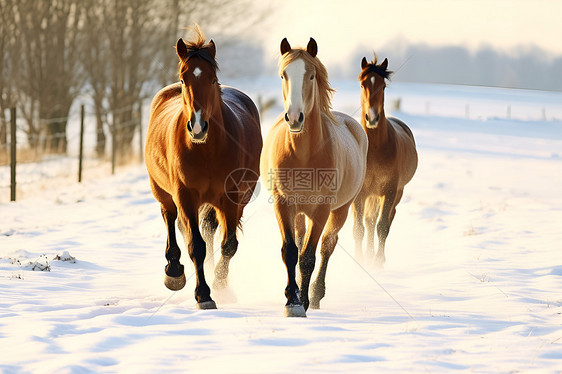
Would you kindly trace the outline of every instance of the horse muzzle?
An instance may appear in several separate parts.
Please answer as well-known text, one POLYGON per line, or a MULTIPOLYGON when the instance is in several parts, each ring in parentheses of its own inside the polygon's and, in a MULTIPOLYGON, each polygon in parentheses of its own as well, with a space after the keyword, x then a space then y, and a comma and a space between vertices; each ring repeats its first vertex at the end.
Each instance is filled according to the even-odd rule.
POLYGON ((380 112, 376 112, 372 109, 370 107, 368 111, 365 115, 366 124, 367 128, 377 128, 379 120, 380 120, 380 112))
POLYGON ((209 126, 208 121, 193 121, 191 120, 187 122, 187 127, 189 134, 194 142, 198 143, 205 142, 207 137, 209 126))
POLYGON ((284 118, 289 127, 289 131, 292 133, 298 133, 302 132, 304 124, 304 113, 300 112, 298 117, 297 119, 293 119, 289 116, 288 112, 286 112, 284 118))

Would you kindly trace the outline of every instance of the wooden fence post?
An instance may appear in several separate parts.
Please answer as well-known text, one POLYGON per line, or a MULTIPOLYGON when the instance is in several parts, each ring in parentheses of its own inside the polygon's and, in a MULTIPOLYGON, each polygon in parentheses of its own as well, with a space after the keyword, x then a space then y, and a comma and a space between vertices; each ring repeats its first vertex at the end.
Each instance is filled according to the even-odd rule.
POLYGON ((143 136, 142 117, 142 100, 140 100, 139 103, 138 113, 139 129, 139 145, 140 161, 142 164, 144 160, 143 157, 143 136))
POLYGON ((83 103, 81 106, 81 115, 80 130, 79 151, 79 159, 78 178, 78 182, 81 183, 82 179, 83 156, 83 147, 84 129, 84 125, 85 109, 83 103))
POLYGON ((10 144, 10 164, 11 180, 10 187, 11 185, 10 197, 10 201, 16 201, 16 152, 17 148, 16 143, 16 108, 12 106, 11 111, 11 124, 10 133, 11 137, 10 144))
POLYGON ((111 167, 111 174, 113 175, 115 174, 116 154, 116 135, 117 131, 116 127, 117 125, 115 115, 114 113, 113 118, 113 124, 111 128, 112 138, 112 142, 111 167))

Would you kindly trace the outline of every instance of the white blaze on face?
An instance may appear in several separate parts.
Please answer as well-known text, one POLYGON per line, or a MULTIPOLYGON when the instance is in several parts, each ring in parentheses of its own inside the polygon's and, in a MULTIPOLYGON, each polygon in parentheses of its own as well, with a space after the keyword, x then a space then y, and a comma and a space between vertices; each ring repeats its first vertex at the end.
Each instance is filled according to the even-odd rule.
POLYGON ((301 59, 297 59, 288 65, 285 71, 287 78, 288 90, 288 94, 285 106, 291 123, 297 121, 301 112, 304 112, 303 107, 303 85, 305 70, 305 62, 301 59))
POLYGON ((193 75, 197 78, 201 75, 202 71, 199 67, 196 67, 193 71, 193 75))
POLYGON ((372 107, 370 107, 368 111, 369 120, 371 121, 375 120, 376 116, 376 114, 372 107))
POLYGON ((200 134, 202 130, 201 121, 201 114, 202 116, 201 110, 198 110, 195 114, 195 120, 193 126, 193 131, 194 135, 196 135, 200 134))
POLYGON ((373 86, 374 88, 375 82, 375 77, 373 76, 372 75, 371 79, 370 79, 373 86))

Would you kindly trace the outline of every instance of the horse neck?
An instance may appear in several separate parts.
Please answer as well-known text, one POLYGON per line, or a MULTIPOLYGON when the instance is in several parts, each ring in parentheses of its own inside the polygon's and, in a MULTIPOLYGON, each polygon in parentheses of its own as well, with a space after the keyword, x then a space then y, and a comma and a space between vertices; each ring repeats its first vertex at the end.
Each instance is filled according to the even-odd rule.
POLYGON ((289 147, 299 160, 305 161, 311 158, 311 155, 317 152, 316 148, 318 144, 323 144, 323 140, 326 133, 323 128, 322 114, 317 104, 314 107, 306 117, 303 127, 303 132, 299 134, 292 134, 287 130, 287 139, 289 147))
POLYGON ((376 129, 367 129, 368 139, 369 137, 369 143, 374 145, 376 148, 380 148, 388 142, 391 135, 392 129, 385 115, 384 109, 382 109, 380 113, 380 119, 378 125, 376 129))

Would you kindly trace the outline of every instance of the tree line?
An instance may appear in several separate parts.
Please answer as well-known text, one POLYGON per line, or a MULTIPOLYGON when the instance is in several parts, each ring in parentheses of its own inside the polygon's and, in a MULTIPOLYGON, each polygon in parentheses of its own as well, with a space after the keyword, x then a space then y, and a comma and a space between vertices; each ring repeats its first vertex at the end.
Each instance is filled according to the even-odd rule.
POLYGON ((19 126, 25 133, 30 147, 40 148, 49 153, 67 153, 66 125, 71 106, 80 95, 86 94, 91 97, 97 126, 96 153, 103 158, 108 135, 115 137, 120 158, 130 154, 136 126, 122 126, 133 121, 143 99, 152 97, 155 86, 163 86, 176 80, 177 60, 173 48, 177 39, 186 33, 184 27, 198 21, 204 28, 205 23, 220 24, 226 27, 242 17, 249 26, 264 14, 248 14, 248 0, 236 1, 206 0, 0 0, 0 150, 7 146, 8 108, 16 107, 21 119, 19 126))

